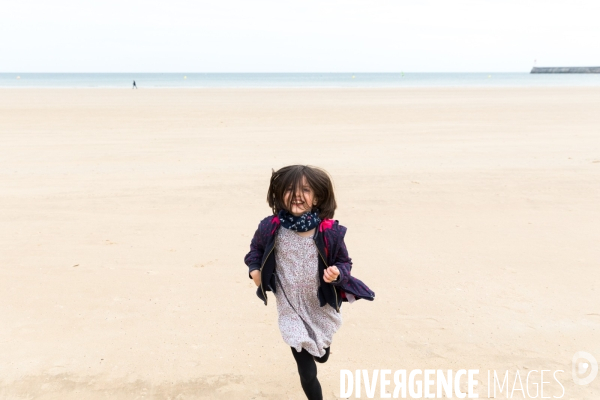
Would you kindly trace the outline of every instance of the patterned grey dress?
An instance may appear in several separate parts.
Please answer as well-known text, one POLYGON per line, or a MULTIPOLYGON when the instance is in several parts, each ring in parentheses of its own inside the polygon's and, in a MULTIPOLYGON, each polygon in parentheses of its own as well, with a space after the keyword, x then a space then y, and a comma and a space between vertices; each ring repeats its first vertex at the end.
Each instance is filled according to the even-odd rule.
POLYGON ((312 356, 322 357, 326 354, 324 348, 331 346, 333 334, 338 330, 342 323, 341 314, 327 304, 320 308, 317 292, 319 286, 318 267, 318 252, 312 236, 304 237, 299 235, 294 231, 281 227, 278 232, 275 243, 276 271, 276 299, 280 332, 285 343, 294 348, 300 353, 304 347, 312 356))

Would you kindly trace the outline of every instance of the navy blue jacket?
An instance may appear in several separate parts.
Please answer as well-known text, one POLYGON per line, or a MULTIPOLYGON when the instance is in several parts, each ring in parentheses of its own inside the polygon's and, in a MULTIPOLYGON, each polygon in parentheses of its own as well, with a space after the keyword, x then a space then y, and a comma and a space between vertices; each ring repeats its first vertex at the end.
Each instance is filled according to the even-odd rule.
MULTIPOLYGON (((337 220, 325 219, 320 224, 313 237, 319 254, 319 262, 318 267, 320 284, 317 294, 321 307, 328 304, 339 312, 340 307, 344 301, 348 301, 346 293, 350 293, 357 299, 373 300, 375 295, 363 282, 351 275, 352 262, 343 239, 347 229, 339 224, 337 220), (334 282, 328 283, 323 280, 324 270, 329 266, 337 266, 340 273, 339 277, 334 282)), ((250 272, 254 270, 260 270, 261 283, 256 292, 257 296, 267 305, 267 291, 276 292, 275 277, 273 273, 276 269, 275 254, 275 238, 280 225, 280 219, 275 215, 271 215, 260 222, 250 245, 250 250, 244 260, 249 269, 248 274, 251 279, 250 272)))

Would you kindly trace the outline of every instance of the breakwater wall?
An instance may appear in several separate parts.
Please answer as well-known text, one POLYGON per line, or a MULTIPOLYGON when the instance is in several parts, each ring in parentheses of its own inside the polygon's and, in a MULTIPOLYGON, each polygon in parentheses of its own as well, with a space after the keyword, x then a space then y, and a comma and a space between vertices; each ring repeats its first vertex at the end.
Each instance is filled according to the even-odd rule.
POLYGON ((530 73, 600 73, 600 67, 533 67, 530 73))

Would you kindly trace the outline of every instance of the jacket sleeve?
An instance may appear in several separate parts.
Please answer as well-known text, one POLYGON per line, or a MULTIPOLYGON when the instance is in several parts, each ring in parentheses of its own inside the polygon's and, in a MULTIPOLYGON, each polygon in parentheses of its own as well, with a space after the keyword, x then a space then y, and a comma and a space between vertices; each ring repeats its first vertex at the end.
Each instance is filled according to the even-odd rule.
POLYGON ((261 264, 265 248, 264 243, 264 235, 261 235, 261 230, 263 223, 261 222, 258 227, 251 241, 250 246, 250 250, 245 257, 244 260, 245 264, 249 267, 248 274, 249 278, 252 279, 250 272, 254 270, 260 270, 261 264))
POLYGON ((347 284, 351 275, 352 263, 351 258, 349 257, 347 249, 344 241, 344 237, 347 230, 343 227, 340 227, 339 237, 337 241, 335 255, 334 260, 334 264, 338 269, 340 271, 340 275, 337 280, 332 282, 333 285, 339 286, 343 286, 347 284))

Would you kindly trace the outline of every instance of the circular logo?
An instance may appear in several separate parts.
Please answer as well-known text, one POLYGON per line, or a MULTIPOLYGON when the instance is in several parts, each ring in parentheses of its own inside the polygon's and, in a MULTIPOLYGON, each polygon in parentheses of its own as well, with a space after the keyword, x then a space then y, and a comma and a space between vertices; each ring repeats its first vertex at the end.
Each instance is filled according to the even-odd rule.
POLYGON ((574 383, 578 385, 586 385, 592 382, 596 378, 598 371, 598 365, 597 360, 589 353, 581 351, 575 353, 572 359, 572 375, 574 383))

